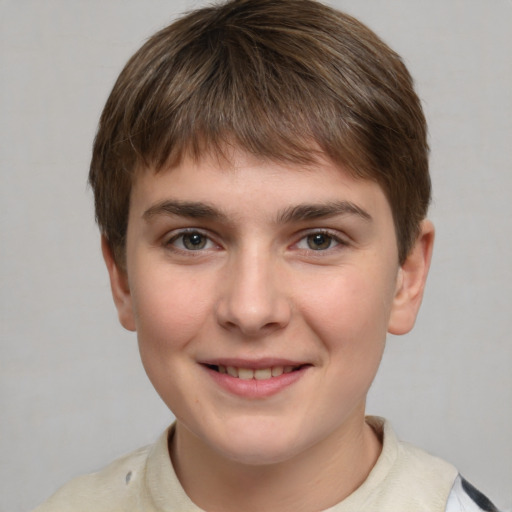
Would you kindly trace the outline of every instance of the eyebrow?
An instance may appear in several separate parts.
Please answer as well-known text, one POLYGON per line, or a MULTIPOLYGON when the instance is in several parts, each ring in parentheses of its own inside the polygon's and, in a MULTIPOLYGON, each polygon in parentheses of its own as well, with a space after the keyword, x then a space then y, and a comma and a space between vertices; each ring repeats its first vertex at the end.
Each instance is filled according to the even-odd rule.
POLYGON ((219 221, 227 221, 227 216, 212 206, 201 202, 197 202, 173 200, 165 200, 152 206, 145 211, 143 215, 144 219, 148 220, 157 215, 172 215, 194 219, 209 219, 219 221))
MULTIPOLYGON (((301 204, 284 209, 276 216, 276 223, 281 224, 291 223, 326 218, 341 215, 355 215, 367 221, 372 221, 371 215, 363 209, 350 201, 333 201, 329 202, 316 204, 301 204)), ((147 220, 159 215, 171 215, 194 219, 206 219, 227 222, 228 216, 216 208, 203 202, 184 201, 176 200, 164 200, 148 208, 143 214, 143 218, 147 220)))
POLYGON ((303 204, 288 208, 282 211, 278 216, 277 223, 287 223, 305 221, 331 217, 342 215, 355 215, 360 217, 366 221, 371 221, 372 217, 368 212, 350 201, 336 201, 327 203, 313 204, 303 204))

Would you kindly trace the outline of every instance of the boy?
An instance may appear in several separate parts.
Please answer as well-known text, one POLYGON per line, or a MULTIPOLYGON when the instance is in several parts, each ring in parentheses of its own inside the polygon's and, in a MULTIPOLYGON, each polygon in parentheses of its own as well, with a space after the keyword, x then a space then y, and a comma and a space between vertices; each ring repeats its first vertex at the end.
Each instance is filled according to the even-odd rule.
POLYGON ((414 511, 496 510, 493 505, 444 462, 397 440, 385 420, 365 417, 365 398, 380 363, 387 332, 403 334, 412 329, 423 293, 433 245, 434 229, 426 217, 430 196, 425 120, 410 77, 399 57, 358 21, 316 2, 308 0, 237 0, 193 12, 152 37, 127 64, 106 103, 94 146, 90 177, 114 299, 122 326, 137 332, 143 364, 155 388, 177 419, 152 447, 139 450, 95 474, 73 480, 38 510, 60 511, 169 510, 414 511))

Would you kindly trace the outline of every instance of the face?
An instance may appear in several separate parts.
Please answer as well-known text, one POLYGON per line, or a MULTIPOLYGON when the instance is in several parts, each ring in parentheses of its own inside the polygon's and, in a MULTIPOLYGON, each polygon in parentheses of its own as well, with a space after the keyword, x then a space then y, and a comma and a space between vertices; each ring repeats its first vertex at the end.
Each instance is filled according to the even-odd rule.
POLYGON ((365 397, 379 365, 387 331, 404 332, 412 326, 417 308, 409 292, 417 281, 420 297, 429 256, 429 246, 420 246, 422 274, 415 279, 407 263, 399 268, 392 212, 378 184, 354 178, 327 160, 305 168, 262 162, 237 153, 230 165, 222 166, 216 160, 184 161, 179 167, 156 174, 149 171, 138 176, 133 187, 128 225, 126 274, 117 268, 107 252, 106 256, 121 322, 129 329, 137 331, 142 360, 150 380, 183 429, 199 444, 230 460, 260 465, 287 460, 364 422, 365 397))

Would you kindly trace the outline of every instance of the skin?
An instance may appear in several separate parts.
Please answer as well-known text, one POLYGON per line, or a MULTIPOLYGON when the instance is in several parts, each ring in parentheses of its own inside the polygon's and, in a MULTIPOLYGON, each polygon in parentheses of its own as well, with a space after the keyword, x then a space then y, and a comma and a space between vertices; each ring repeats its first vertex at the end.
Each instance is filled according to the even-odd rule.
POLYGON ((365 479, 380 454, 381 442, 364 420, 365 399, 380 362, 387 332, 400 335, 412 329, 421 300, 431 256, 434 233, 431 223, 424 220, 419 237, 407 260, 400 267, 391 209, 381 188, 374 182, 357 179, 325 159, 305 168, 261 161, 235 151, 227 163, 206 157, 199 161, 185 160, 176 168, 155 174, 150 170, 138 174, 133 187, 128 225, 126 271, 116 264, 104 239, 103 251, 121 324, 127 329, 137 331, 142 361, 152 384, 177 418, 176 431, 169 450, 178 477, 189 497, 204 510, 319 510, 334 505, 356 489, 365 479), (235 393, 219 384, 217 373, 205 364, 227 362, 241 366, 262 366, 285 361, 301 365, 293 380, 269 395, 235 393))

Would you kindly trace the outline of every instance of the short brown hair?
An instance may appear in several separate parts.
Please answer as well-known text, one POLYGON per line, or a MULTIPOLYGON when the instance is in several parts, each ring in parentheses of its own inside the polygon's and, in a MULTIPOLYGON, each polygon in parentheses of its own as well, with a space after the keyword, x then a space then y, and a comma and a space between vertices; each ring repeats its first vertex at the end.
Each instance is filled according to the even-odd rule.
POLYGON ((400 263, 404 261, 417 236, 420 222, 425 217, 430 199, 430 185, 426 123, 419 99, 414 91, 412 79, 401 59, 369 29, 353 18, 313 0, 232 0, 224 3, 190 12, 150 38, 128 62, 115 84, 102 114, 94 144, 89 180, 94 191, 97 223, 110 244, 118 264, 123 263, 131 187, 136 170, 152 167, 156 171, 178 164, 185 154, 197 159, 207 152, 221 154, 227 143, 264 159, 296 163, 311 163, 320 151, 337 164, 344 165, 355 176, 376 181, 385 193, 393 211, 400 263))

